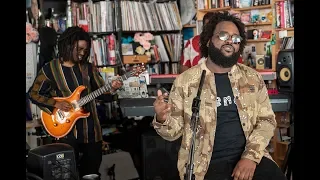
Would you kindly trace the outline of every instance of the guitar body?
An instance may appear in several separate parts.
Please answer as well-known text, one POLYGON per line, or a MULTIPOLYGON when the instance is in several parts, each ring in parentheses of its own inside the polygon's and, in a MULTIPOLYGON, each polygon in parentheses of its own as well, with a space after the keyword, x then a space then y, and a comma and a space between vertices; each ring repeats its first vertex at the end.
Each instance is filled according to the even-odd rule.
POLYGON ((79 118, 85 118, 89 116, 91 112, 86 112, 83 108, 78 106, 77 103, 80 98, 80 95, 82 91, 87 87, 83 86, 80 86, 75 89, 75 91, 68 97, 55 97, 54 99, 58 102, 62 101, 66 101, 70 103, 73 107, 69 112, 65 112, 59 109, 55 108, 52 113, 53 114, 49 114, 43 111, 41 111, 41 117, 42 123, 48 133, 52 136, 59 139, 67 135, 72 129, 75 124, 79 118))

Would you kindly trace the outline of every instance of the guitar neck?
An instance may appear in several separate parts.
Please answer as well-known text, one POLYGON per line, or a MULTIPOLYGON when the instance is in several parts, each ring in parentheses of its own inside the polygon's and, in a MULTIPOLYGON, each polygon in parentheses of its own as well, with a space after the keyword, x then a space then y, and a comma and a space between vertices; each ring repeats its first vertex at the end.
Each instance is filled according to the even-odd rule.
MULTIPOLYGON (((88 103, 89 102, 90 102, 104 93, 110 91, 112 87, 112 83, 110 82, 107 83, 103 86, 96 90, 90 93, 84 97, 80 99, 78 103, 79 103, 79 106, 82 106, 88 103)), ((122 81, 126 79, 127 79, 126 75, 123 75, 119 77, 119 80, 122 81)))

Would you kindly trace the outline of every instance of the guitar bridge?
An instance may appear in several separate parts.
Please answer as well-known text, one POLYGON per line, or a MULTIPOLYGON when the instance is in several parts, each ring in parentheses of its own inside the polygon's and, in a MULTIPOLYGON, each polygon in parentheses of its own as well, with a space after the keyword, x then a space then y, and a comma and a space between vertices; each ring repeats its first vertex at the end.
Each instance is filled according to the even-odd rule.
POLYGON ((71 122, 67 119, 69 118, 69 114, 71 114, 69 112, 65 112, 59 109, 58 111, 57 109, 56 115, 55 113, 56 119, 60 124, 62 124, 66 122, 69 123, 67 122, 71 122))

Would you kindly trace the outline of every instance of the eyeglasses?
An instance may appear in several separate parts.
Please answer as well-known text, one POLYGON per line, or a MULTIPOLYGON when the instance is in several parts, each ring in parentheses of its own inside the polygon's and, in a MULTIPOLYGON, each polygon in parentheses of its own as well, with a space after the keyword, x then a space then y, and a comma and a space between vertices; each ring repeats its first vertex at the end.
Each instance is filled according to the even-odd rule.
MULTIPOLYGON (((217 33, 220 40, 225 41, 229 39, 230 38, 230 34, 229 33, 224 31, 219 31, 221 32, 217 33)), ((239 35, 234 34, 234 35, 231 36, 232 42, 232 43, 237 44, 238 44, 242 41, 242 37, 239 35)))

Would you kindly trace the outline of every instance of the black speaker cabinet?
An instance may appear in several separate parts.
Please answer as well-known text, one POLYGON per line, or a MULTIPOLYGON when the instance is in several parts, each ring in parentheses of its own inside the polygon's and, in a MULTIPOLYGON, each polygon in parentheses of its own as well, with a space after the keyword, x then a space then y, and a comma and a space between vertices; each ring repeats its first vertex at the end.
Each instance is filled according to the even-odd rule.
POLYGON ((282 50, 278 53, 276 69, 277 75, 277 83, 278 91, 281 92, 293 92, 294 90, 294 50, 292 49, 284 49, 286 50, 282 50))
POLYGON ((171 142, 165 140, 161 137, 153 130, 147 132, 142 135, 142 150, 143 158, 142 156, 143 170, 143 180, 180 180, 178 171, 177 167, 178 153, 181 143, 181 138, 175 141, 171 142))
POLYGON ((61 143, 52 143, 54 144, 49 144, 37 147, 29 151, 27 161, 26 159, 27 171, 37 175, 45 180, 73 180, 78 178, 76 167, 76 163, 73 148, 69 145, 61 143))

